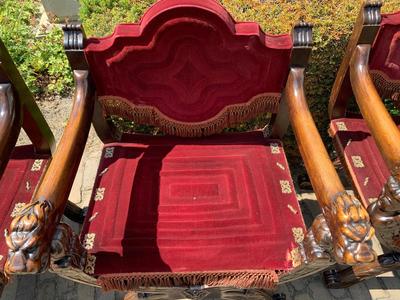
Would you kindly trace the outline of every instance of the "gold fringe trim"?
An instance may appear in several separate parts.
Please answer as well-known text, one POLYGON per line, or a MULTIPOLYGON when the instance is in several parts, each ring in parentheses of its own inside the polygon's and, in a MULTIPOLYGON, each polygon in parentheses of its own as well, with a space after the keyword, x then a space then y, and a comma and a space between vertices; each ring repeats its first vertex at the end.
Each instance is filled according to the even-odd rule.
POLYGON ((277 93, 264 93, 256 96, 246 103, 241 104, 229 105, 222 110, 214 117, 205 121, 199 122, 181 122, 168 117, 154 107, 143 105, 135 105, 125 98, 113 96, 100 96, 99 100, 103 107, 105 114, 109 116, 113 115, 128 119, 140 124, 145 124, 159 127, 165 134, 183 137, 196 137, 207 136, 221 132, 225 128, 234 126, 267 112, 277 113, 279 106, 281 94, 277 93))
POLYGON ((388 77, 384 72, 377 70, 371 70, 370 74, 379 93, 382 98, 391 99, 392 99, 397 106, 400 107, 400 80, 393 80, 388 77))
POLYGON ((176 287, 199 286, 206 285, 212 287, 224 287, 247 288, 261 288, 270 290, 274 290, 277 286, 278 280, 278 274, 274 271, 264 270, 266 271, 241 271, 219 272, 204 272, 182 273, 144 273, 122 274, 111 274, 103 275, 98 278, 98 282, 105 291, 117 290, 118 291, 125 291, 137 289, 140 287, 176 287))

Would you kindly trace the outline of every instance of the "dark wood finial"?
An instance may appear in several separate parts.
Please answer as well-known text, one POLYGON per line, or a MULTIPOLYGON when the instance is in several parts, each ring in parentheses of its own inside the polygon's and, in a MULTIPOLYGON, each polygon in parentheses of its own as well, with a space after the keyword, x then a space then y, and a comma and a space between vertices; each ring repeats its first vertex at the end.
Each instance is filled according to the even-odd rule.
POLYGON ((293 48, 291 58, 291 63, 292 67, 306 67, 308 63, 311 54, 313 43, 313 38, 312 31, 313 25, 303 21, 299 21, 293 28, 292 32, 293 48))
POLYGON ((83 50, 86 45, 86 36, 82 24, 78 23, 73 23, 69 24, 65 24, 62 28, 64 32, 64 48, 70 64, 73 70, 88 70, 88 65, 83 50))

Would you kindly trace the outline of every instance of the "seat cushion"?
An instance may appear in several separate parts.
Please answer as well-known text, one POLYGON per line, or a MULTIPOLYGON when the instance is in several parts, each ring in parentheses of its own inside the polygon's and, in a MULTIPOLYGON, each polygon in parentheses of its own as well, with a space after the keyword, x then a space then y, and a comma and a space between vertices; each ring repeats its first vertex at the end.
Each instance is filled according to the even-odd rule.
POLYGON ((380 194, 385 183, 390 175, 389 169, 386 165, 382 156, 365 122, 362 118, 342 118, 333 120, 330 125, 330 130, 331 134, 334 139, 335 145, 348 171, 349 175, 358 194, 365 207, 376 200, 380 194))
MULTIPOLYGON (((25 146, 19 146, 14 149, 10 159, 0 180, 0 216, 1 232, 9 228, 12 218, 22 207, 26 203, 30 201, 34 191, 46 167, 50 155, 36 154, 34 153, 34 149, 32 145, 27 145, 25 146)), ((2 271, 3 269, 8 252, 8 248, 3 237, 0 243, 0 267, 2 271)))
MULTIPOLYGON (((90 205, 83 229, 82 237, 84 245, 95 258, 95 267, 91 272, 98 276, 108 274, 114 278, 123 273, 131 274, 127 278, 134 279, 136 273, 141 278, 135 283, 131 282, 130 288, 140 283, 167 285, 182 284, 185 274, 194 280, 186 284, 213 284, 208 279, 217 274, 232 278, 233 274, 256 274, 261 277, 275 270, 287 270, 293 267, 293 255, 298 247, 295 236, 304 234, 304 225, 285 155, 280 141, 264 139, 261 131, 241 134, 229 134, 200 139, 187 139, 168 137, 148 137, 137 135, 134 141, 126 140, 122 143, 105 144, 90 205), (175 282, 149 281, 150 272, 168 279, 171 274, 175 282), (195 279, 193 274, 211 274, 207 279, 195 279)), ((247 285, 264 285, 254 279, 248 278, 247 285)), ((234 281, 221 279, 219 283, 232 285, 234 281)), ((246 285, 239 277, 237 286, 246 285)))

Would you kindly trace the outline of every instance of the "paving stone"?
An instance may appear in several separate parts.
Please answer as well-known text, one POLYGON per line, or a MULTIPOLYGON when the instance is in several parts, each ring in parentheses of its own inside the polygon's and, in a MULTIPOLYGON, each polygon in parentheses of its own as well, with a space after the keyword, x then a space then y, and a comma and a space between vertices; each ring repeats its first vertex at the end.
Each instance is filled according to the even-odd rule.
POLYGON ((52 299, 49 297, 54 297, 55 299, 55 292, 57 289, 57 276, 48 272, 44 273, 39 276, 37 276, 36 287, 36 294, 35 292, 36 299, 52 299))
POLYGON ((5 288, 1 296, 1 300, 6 300, 4 299, 10 300, 14 300, 16 296, 18 285, 18 278, 16 277, 12 277, 9 282, 5 288))
POLYGON ((115 292, 104 292, 100 289, 96 289, 95 294, 96 294, 95 297, 96 300, 115 300, 115 292))
POLYGON ((371 295, 367 287, 364 283, 360 283, 352 286, 348 289, 352 299, 371 299, 371 295))
POLYGON ((294 300, 310 300, 310 295, 306 293, 301 293, 303 294, 299 294, 294 297, 294 300))
POLYGON ((315 299, 329 299, 332 297, 331 296, 328 290, 322 283, 322 279, 319 277, 315 277, 309 284, 309 290, 310 296, 314 298, 315 299))
POLYGON ((348 291, 345 289, 330 289, 329 292, 333 297, 338 298, 340 299, 345 297, 346 296, 347 296, 348 291))
MULTIPOLYGON (((18 285, 14 299, 19 300, 31 300, 35 297, 36 283, 38 276, 34 275, 26 275, 22 276, 18 276, 18 285)), ((55 292, 53 289, 51 294, 52 298, 46 298, 42 300, 52 299, 55 299, 55 292)))
POLYGON ((79 284, 78 283, 77 290, 77 298, 78 300, 91 299, 95 299, 95 288, 87 285, 79 284))
POLYGON ((78 284, 73 281, 64 279, 64 278, 58 276, 57 275, 55 279, 56 283, 56 300, 76 300, 78 296, 77 293, 77 285, 78 284))

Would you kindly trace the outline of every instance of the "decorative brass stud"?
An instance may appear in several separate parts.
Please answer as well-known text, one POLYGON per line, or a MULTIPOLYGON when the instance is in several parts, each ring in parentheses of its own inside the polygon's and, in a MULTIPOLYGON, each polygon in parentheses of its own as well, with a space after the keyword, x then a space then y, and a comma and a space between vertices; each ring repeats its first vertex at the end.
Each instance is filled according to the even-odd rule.
POLYGON ((346 125, 345 122, 337 122, 336 124, 339 131, 346 131, 348 130, 346 125))
POLYGON ((31 171, 40 171, 43 163, 43 159, 36 159, 33 164, 31 168, 31 171))
POLYGON ((94 274, 96 259, 97 258, 93 255, 89 253, 88 253, 86 261, 86 266, 85 264, 84 272, 90 275, 94 274))
POLYGON ((102 201, 104 197, 105 190, 104 186, 103 188, 98 188, 97 187, 95 196, 94 200, 97 201, 102 201))
POLYGON ((280 184, 282 193, 284 194, 288 194, 292 193, 292 188, 291 190, 290 182, 287 180, 280 180, 280 184))
POLYGON ((272 154, 278 154, 282 153, 280 151, 279 144, 277 143, 270 143, 271 151, 272 154))
POLYGON ((298 246, 290 251, 290 256, 292 263, 293 268, 295 268, 301 265, 302 261, 300 251, 298 246))
POLYGON ((361 156, 351 156, 354 167, 359 168, 364 168, 365 166, 362 160, 361 156))
POLYGON ((112 158, 114 154, 115 147, 108 147, 104 149, 106 150, 105 151, 104 158, 112 158))
POLYGON ((294 238, 295 242, 299 244, 303 242, 304 238, 304 233, 302 228, 300 227, 294 227, 293 226, 292 231, 294 238))
POLYGON ((83 244, 84 248, 88 250, 93 249, 95 238, 96 234, 94 233, 86 233, 84 239, 83 244))

